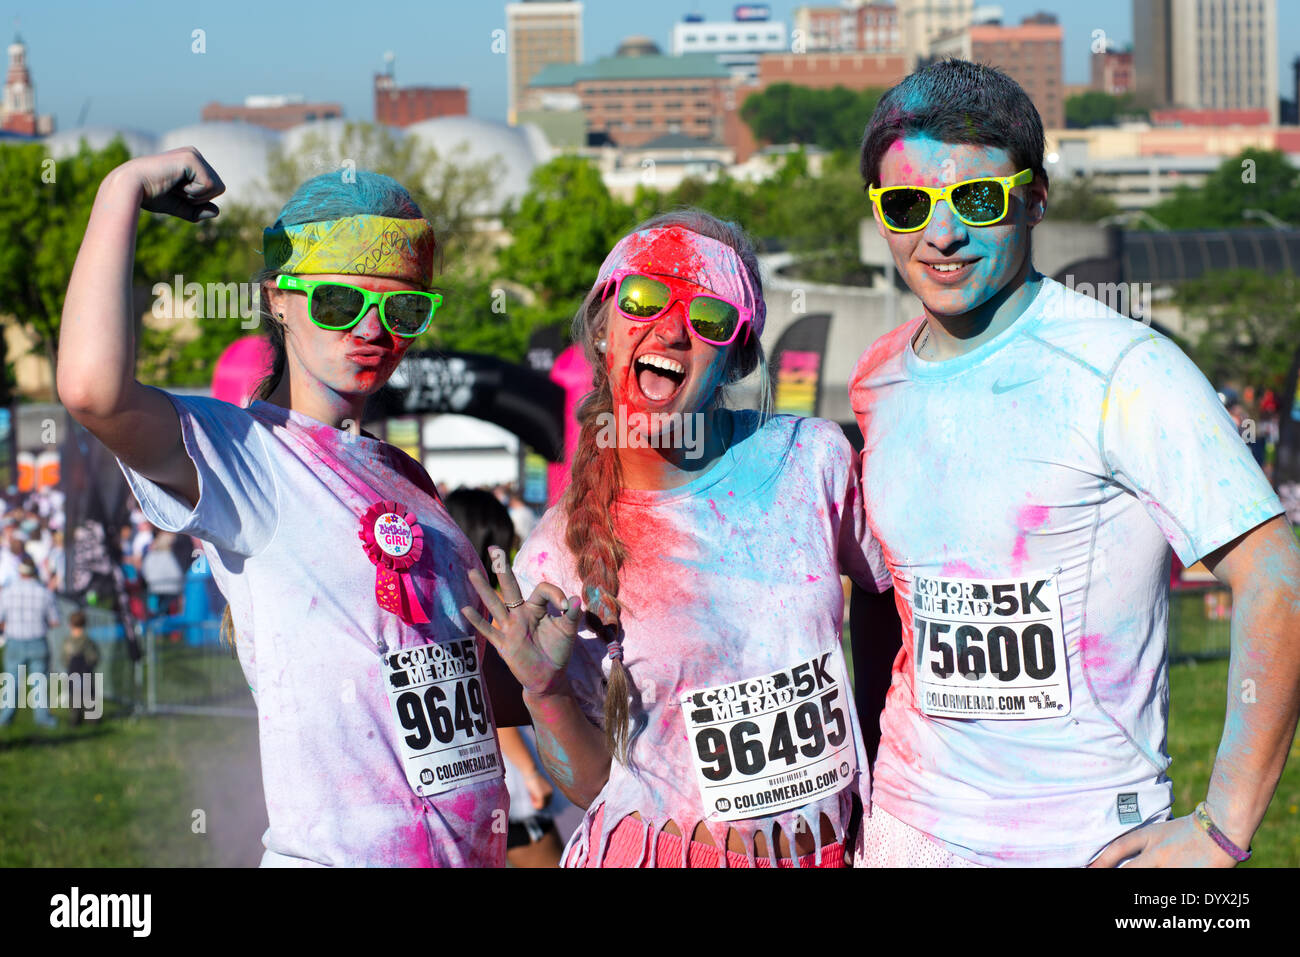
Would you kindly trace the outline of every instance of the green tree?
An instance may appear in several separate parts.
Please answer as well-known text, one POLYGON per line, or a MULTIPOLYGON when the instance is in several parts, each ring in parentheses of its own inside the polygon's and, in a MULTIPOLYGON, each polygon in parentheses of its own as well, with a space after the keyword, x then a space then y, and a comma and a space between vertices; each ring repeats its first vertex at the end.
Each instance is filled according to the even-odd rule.
POLYGON ((1067 128, 1082 128, 1105 125, 1113 125, 1123 117, 1144 118, 1147 112, 1138 108, 1131 94, 1113 95, 1102 91, 1090 90, 1067 98, 1064 105, 1067 128))
POLYGON ((1174 301, 1189 321, 1192 358, 1212 382, 1253 385, 1260 389, 1282 390, 1300 338, 1300 280, 1293 274, 1269 274, 1251 270, 1226 270, 1213 272, 1178 286, 1174 301))
POLYGON ((758 140, 767 143, 797 143, 820 146, 828 150, 855 149, 883 91, 874 89, 855 91, 839 86, 829 89, 812 88, 780 82, 747 97, 741 108, 741 116, 758 140))
POLYGON ((1055 221, 1095 222, 1106 217, 1118 214, 1120 209, 1110 197, 1098 191, 1096 182, 1090 177, 1066 178, 1062 177, 1051 182, 1048 203, 1048 216, 1055 221))
POLYGON ((348 172, 363 169, 390 176, 406 187, 436 232, 444 261, 452 270, 485 266, 489 248, 482 221, 497 216, 502 210, 491 208, 493 190, 505 170, 501 157, 475 163, 456 158, 466 144, 450 144, 442 153, 412 137, 397 138, 387 127, 365 122, 346 122, 336 142, 321 132, 308 132, 292 155, 278 148, 272 152, 268 168, 269 185, 278 207, 307 179, 327 172, 346 176, 348 172))
POLYGON ((600 265, 614 244, 633 224, 633 208, 611 197, 595 165, 580 157, 563 155, 533 170, 528 191, 516 207, 508 212, 503 223, 514 240, 499 252, 497 274, 530 290, 535 299, 531 304, 518 299, 504 314, 488 313, 498 331, 497 354, 520 357, 534 328, 571 319, 594 280, 600 265))
POLYGON ((1263 225, 1260 220, 1246 216, 1246 210, 1262 210, 1293 226, 1300 226, 1300 173, 1281 151, 1250 148, 1235 157, 1224 160, 1200 187, 1180 186, 1172 196, 1150 208, 1150 214, 1173 229, 1215 229, 1263 225))
MULTIPOLYGON (((36 339, 53 372, 56 365, 60 319, 67 286, 99 185, 108 172, 131 158, 120 138, 101 151, 93 151, 83 142, 78 153, 55 162, 40 144, 9 145, 0 150, 0 176, 7 187, 0 191, 0 232, 6 239, 0 246, 0 312, 36 339)), ((224 263, 239 241, 233 220, 221 217, 199 227, 175 219, 142 212, 139 220, 135 260, 131 279, 138 303, 147 306, 154 284, 182 273, 187 281, 223 278, 224 263)), ((151 381, 160 367, 152 361, 159 350, 163 355, 183 351, 173 332, 153 330, 140 337, 142 381, 151 381)))

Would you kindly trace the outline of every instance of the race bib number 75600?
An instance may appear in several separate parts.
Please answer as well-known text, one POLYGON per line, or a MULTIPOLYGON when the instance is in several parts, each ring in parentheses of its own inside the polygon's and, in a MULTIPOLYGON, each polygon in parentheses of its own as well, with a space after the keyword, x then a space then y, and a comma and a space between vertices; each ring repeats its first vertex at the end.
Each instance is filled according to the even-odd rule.
POLYGON ((709 820, 736 820, 765 816, 806 805, 817 798, 841 790, 858 767, 851 721, 851 704, 845 692, 841 655, 828 652, 789 668, 723 685, 685 692, 680 699, 705 810, 709 820))
POLYGON ((979 719, 1025 719, 1068 716, 1071 702, 1059 595, 1054 577, 1040 577, 994 580, 916 576, 912 597, 915 649, 915 694, 923 714, 934 717, 979 719))

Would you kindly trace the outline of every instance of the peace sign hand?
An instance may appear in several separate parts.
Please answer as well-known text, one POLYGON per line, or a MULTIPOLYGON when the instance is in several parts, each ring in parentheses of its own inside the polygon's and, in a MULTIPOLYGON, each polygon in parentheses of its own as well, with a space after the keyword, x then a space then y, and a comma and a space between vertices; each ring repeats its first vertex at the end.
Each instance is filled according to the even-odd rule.
POLYGON ((537 695, 564 693, 568 688, 565 670, 572 653, 582 611, 578 596, 566 597, 561 589, 548 582, 541 582, 521 605, 521 590, 501 549, 489 549, 501 589, 501 596, 497 595, 481 572, 475 569, 468 573, 469 581, 492 616, 492 621, 486 621, 478 611, 468 605, 460 610, 466 620, 494 646, 526 693, 537 695), (548 614, 548 604, 561 608, 561 614, 554 616, 548 614))

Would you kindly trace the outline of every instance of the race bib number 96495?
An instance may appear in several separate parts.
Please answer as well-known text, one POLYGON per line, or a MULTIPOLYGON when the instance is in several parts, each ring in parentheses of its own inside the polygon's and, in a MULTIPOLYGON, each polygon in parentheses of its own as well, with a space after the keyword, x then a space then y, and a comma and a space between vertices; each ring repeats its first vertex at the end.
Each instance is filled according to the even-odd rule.
POLYGON ((1054 577, 1037 577, 996 581, 916 576, 912 597, 915 647, 915 693, 923 713, 936 718, 1027 719, 1069 715, 1071 704, 1059 595, 1054 577))
POLYGON ((849 701, 845 693, 841 655, 829 652, 789 668, 720 686, 686 692, 680 698, 706 814, 710 820, 736 820, 764 816, 807 805, 818 797, 839 791, 858 768, 849 701))
POLYGON ((503 776, 503 771, 474 639, 466 638, 448 642, 424 644, 384 654, 385 684, 393 711, 404 770, 412 790, 425 798, 481 780, 503 776))

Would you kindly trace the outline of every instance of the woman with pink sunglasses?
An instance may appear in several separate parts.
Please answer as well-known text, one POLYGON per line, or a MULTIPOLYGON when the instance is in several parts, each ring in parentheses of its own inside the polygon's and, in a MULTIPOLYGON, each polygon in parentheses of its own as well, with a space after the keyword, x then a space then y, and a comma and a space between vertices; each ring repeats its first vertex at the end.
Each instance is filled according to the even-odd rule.
POLYGON ((865 530, 850 444, 833 422, 768 414, 767 368, 759 340, 765 316, 757 259, 740 229, 696 210, 652 218, 614 246, 575 319, 574 331, 594 369, 593 390, 578 411, 582 434, 563 501, 545 515, 516 558, 513 575, 496 554, 502 600, 475 571, 469 576, 497 624, 466 608, 464 615, 494 644, 523 686, 544 762, 558 786, 588 813, 565 854, 568 866, 840 866, 854 799, 869 800, 867 764, 841 650, 842 595, 840 568, 872 592, 889 586, 888 572, 865 530), (761 377, 764 412, 730 410, 723 405, 726 388, 756 371, 761 377), (562 626, 586 609, 577 638, 562 626))

